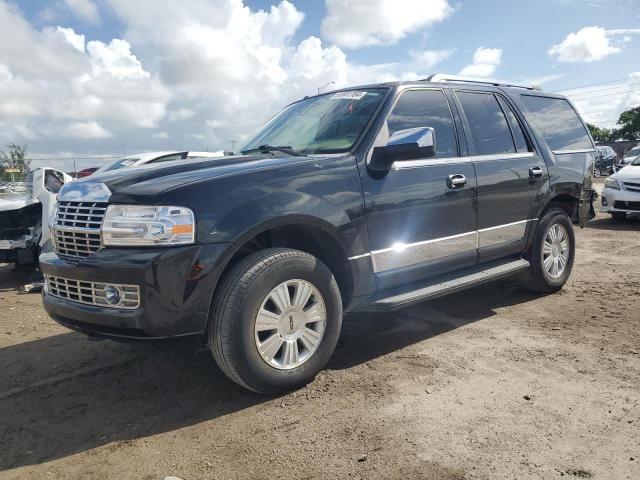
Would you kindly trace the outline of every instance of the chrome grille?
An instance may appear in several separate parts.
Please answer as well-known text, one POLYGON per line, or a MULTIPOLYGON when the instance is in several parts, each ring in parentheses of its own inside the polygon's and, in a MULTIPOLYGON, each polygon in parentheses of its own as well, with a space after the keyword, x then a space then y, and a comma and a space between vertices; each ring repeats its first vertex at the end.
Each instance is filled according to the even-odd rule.
POLYGON ((54 228, 54 236, 56 253, 63 258, 78 259, 88 256, 101 248, 101 239, 100 230, 107 207, 107 203, 62 201, 57 203, 57 210, 54 228))
POLYGON ((57 297, 84 304, 111 308, 130 309, 138 308, 140 301, 140 294, 138 285, 130 285, 90 282, 81 281, 55 276, 45 275, 45 286, 47 294, 57 297), (121 295, 120 303, 114 305, 107 302, 105 289, 108 287, 114 287, 118 289, 121 295))

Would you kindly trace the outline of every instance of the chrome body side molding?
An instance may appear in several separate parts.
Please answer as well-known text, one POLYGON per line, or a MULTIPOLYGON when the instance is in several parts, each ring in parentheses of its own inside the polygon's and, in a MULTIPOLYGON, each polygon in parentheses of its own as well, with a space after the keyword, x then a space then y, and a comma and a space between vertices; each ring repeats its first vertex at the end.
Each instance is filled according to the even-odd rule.
POLYGON ((445 237, 427 240, 406 244, 398 242, 390 247, 349 257, 350 261, 367 257, 371 257, 374 272, 378 273, 414 265, 472 251, 477 249, 520 240, 524 238, 527 225, 537 219, 524 220, 445 237))

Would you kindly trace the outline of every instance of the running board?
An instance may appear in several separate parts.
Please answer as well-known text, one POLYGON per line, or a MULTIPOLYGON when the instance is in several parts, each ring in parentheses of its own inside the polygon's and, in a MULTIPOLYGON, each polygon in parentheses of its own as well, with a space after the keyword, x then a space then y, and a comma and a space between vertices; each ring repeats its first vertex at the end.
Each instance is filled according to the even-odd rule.
POLYGON ((374 310, 393 310, 405 307, 409 305, 449 294, 499 279, 527 269, 531 266, 524 258, 496 264, 492 263, 479 270, 477 269, 465 275, 459 276, 449 274, 411 291, 404 292, 374 301, 369 307, 374 310))

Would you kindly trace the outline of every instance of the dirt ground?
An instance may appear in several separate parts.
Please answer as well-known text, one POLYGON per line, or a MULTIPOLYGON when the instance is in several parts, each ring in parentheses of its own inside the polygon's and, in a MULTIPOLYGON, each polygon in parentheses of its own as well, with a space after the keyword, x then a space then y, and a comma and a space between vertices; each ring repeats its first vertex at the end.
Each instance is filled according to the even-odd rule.
POLYGON ((246 392, 226 379, 206 351, 195 352, 191 343, 146 345, 92 342, 55 324, 42 310, 39 294, 19 294, 15 289, 29 278, 0 266, 0 479, 160 479, 173 474, 186 480, 207 479, 349 478, 358 479, 541 479, 564 478, 640 479, 640 220, 616 224, 602 214, 585 229, 577 230, 577 259, 572 278, 563 291, 546 297, 527 294, 509 281, 478 288, 390 314, 360 315, 346 319, 341 342, 327 369, 309 387, 282 397, 268 398, 246 392))

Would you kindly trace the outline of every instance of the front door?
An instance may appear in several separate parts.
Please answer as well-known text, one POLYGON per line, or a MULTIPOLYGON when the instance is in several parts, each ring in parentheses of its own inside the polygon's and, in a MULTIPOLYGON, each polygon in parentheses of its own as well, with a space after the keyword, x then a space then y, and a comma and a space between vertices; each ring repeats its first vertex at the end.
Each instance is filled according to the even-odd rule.
POLYGON ((527 231, 535 223, 536 198, 548 178, 546 165, 542 157, 534 151, 532 142, 528 140, 521 124, 506 98, 497 93, 482 91, 457 91, 456 96, 461 106, 477 176, 477 218, 479 258, 481 262, 521 253, 524 247, 527 231))
POLYGON ((378 290, 406 284, 455 269, 474 265, 477 260, 476 214, 474 208, 476 177, 472 160, 460 156, 457 133, 450 105, 443 91, 438 89, 417 88, 402 92, 378 135, 375 145, 384 145, 390 134, 398 130, 421 127, 435 128, 436 155, 433 157, 395 162, 389 171, 381 173, 367 170, 362 176, 372 261, 378 290))

